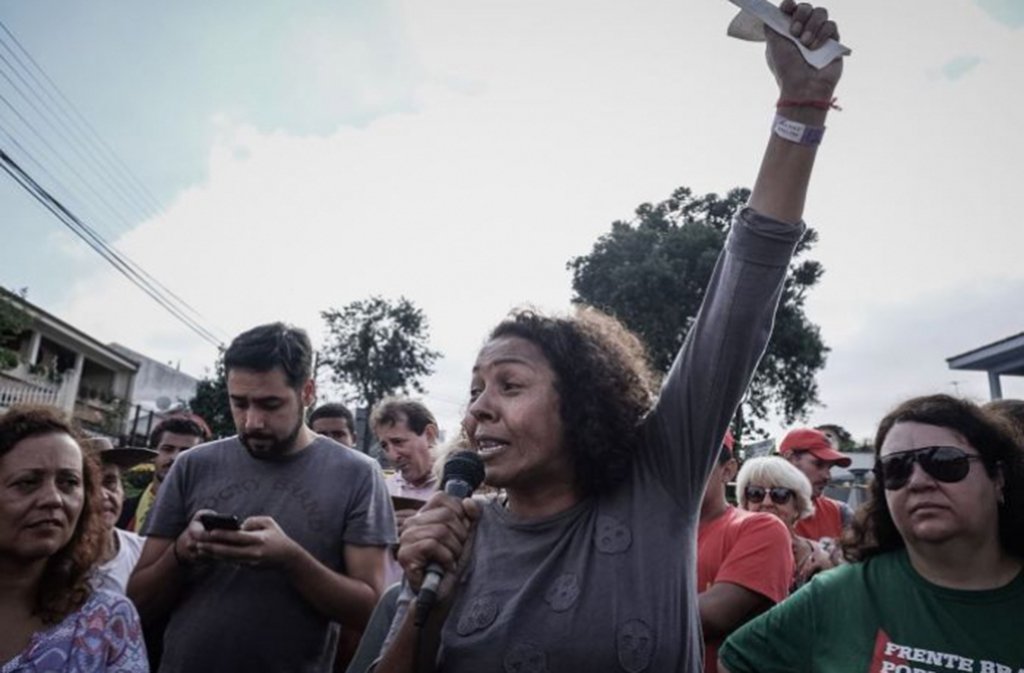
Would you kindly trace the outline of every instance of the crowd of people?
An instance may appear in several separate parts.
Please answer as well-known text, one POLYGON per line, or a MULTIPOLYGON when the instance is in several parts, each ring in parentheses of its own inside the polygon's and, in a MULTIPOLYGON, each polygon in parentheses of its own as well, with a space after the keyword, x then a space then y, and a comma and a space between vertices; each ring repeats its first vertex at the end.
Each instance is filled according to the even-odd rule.
MULTIPOLYGON (((817 671, 1021 673, 1024 669, 1024 643, 1013 634, 1024 600, 1024 402, 1006 400, 983 406, 941 394, 908 399, 882 419, 874 443, 875 464, 867 501, 856 510, 826 495, 831 469, 850 465, 828 428, 794 428, 780 441, 778 454, 746 459, 727 428, 765 349, 791 257, 803 233, 803 211, 810 174, 843 62, 810 67, 791 40, 767 30, 768 63, 780 89, 779 111, 747 208, 738 215, 686 340, 663 381, 650 370, 642 341, 613 318, 584 306, 565 316, 517 309, 493 329, 473 364, 464 422, 446 443, 431 410, 412 398, 385 398, 370 413, 369 429, 393 473, 356 449, 355 419, 342 403, 315 404, 312 345, 304 330, 280 323, 260 325, 237 336, 224 353, 228 397, 237 435, 213 440, 201 418, 183 413, 155 426, 147 449, 117 445, 101 437, 86 437, 54 408, 14 407, 0 418, 0 671, 201 673, 205 671, 397 672, 712 671, 732 672, 817 671), (485 486, 471 498, 447 494, 441 468, 448 452, 465 448, 482 460, 485 486), (126 502, 122 472, 146 461, 153 464, 152 482, 126 502), (438 581, 436 605, 420 602, 426 576, 438 581)), ((839 34, 824 9, 783 1, 792 37, 812 50, 839 34)))

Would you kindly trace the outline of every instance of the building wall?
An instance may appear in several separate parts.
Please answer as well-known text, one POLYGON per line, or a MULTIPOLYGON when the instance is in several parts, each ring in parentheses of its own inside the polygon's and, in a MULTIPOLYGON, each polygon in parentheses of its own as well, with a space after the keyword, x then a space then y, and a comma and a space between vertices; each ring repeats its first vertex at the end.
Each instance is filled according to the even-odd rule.
POLYGON ((111 344, 110 347, 135 361, 140 363, 140 367, 135 376, 133 393, 131 401, 132 405, 141 405, 145 409, 158 410, 157 400, 166 397, 172 407, 182 403, 187 403, 195 397, 198 381, 195 377, 162 363, 147 357, 119 344, 111 344))

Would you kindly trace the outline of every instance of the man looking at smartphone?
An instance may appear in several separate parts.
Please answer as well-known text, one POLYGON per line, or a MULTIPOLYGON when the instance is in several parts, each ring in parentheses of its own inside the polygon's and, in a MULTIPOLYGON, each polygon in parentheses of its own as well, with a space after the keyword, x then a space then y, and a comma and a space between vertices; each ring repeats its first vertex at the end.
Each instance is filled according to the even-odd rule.
POLYGON ((244 671, 330 671, 338 636, 337 624, 362 631, 382 588, 385 548, 395 540, 393 515, 384 482, 373 460, 313 433, 303 420, 316 391, 311 376, 312 347, 304 331, 279 323, 256 327, 238 336, 224 354, 228 391, 237 436, 195 448, 178 458, 160 491, 148 524, 149 538, 128 589, 145 621, 170 612, 160 672, 244 671), (237 531, 224 517, 206 517, 211 531, 199 519, 210 514, 235 515, 241 523, 237 531))

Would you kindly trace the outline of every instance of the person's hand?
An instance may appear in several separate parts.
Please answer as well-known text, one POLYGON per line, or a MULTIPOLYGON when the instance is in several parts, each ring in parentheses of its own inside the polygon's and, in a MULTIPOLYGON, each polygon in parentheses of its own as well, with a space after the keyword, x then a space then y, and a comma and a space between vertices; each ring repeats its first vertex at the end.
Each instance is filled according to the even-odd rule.
POLYGON ((187 527, 174 541, 174 554, 179 563, 189 564, 209 558, 199 551, 199 543, 206 538, 207 532, 199 519, 203 514, 217 514, 211 509, 202 509, 195 512, 187 527))
POLYGON ((805 577, 809 578, 819 572, 825 570, 829 569, 835 566, 831 556, 827 551, 818 545, 814 545, 805 573, 805 577))
POLYGON ((427 565, 436 562, 445 569, 445 577, 439 588, 438 597, 442 600, 451 594, 457 577, 468 561, 471 536, 481 512, 479 503, 469 497, 461 500, 444 493, 436 493, 420 511, 405 521, 399 544, 398 559, 413 590, 418 591, 423 581, 427 565))
POLYGON ((233 562, 254 567, 285 567, 295 559, 301 551, 297 543, 284 532, 271 516, 252 516, 243 521, 239 531, 221 530, 205 531, 198 543, 198 550, 200 554, 216 560, 233 562))
MULTIPOLYGON (((781 98, 795 100, 830 100, 842 73, 842 59, 837 59, 825 67, 819 70, 806 62, 795 45, 766 26, 767 54, 768 64, 779 85, 781 98)), ((806 2, 798 4, 793 0, 783 0, 779 9, 791 18, 790 31, 804 46, 813 50, 823 45, 828 38, 839 40, 839 34, 835 22, 829 19, 827 9, 820 7, 816 8, 806 2)))
POLYGON ((416 515, 419 510, 415 509, 403 509, 401 510, 396 510, 395 513, 398 535, 401 535, 405 527, 406 522, 412 517, 416 515))

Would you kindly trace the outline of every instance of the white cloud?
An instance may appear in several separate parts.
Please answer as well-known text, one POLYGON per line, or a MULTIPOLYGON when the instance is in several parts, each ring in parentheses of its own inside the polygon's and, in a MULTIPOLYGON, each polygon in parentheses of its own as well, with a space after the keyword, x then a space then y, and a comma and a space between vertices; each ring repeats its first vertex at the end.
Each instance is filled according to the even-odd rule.
MULTIPOLYGON (((1024 278, 1013 281, 994 280, 966 286, 951 285, 908 301, 879 304, 859 316, 860 326, 856 332, 834 343, 826 371, 819 378, 821 399, 827 406, 811 415, 812 424, 837 423, 846 427, 859 439, 872 436, 877 422, 895 405, 912 396, 941 392, 968 396, 980 402, 990 399, 986 373, 949 369, 945 359, 1024 331, 1021 317, 1024 313, 1024 278)), ((1002 377, 1003 394, 1007 397, 1024 397, 1024 377, 1002 377)))
MULTIPOLYGON (((410 297, 430 316, 435 347, 447 354, 428 386, 447 423, 457 416, 472 358, 489 328, 511 307, 526 301, 564 309, 571 292, 566 260, 586 252, 613 219, 628 217, 639 202, 664 198, 679 184, 706 192, 751 183, 772 111, 774 88, 759 47, 723 37, 732 5, 694 6, 676 2, 447 2, 403 4, 401 29, 418 60, 415 109, 321 137, 259 132, 253 124, 225 115, 209 156, 207 178, 179 195, 166 213, 121 239, 124 250, 231 335, 260 322, 285 318, 320 334, 319 310, 375 294, 410 297)), ((822 234, 815 254, 828 272, 808 307, 834 350, 821 388, 839 421, 876 415, 877 399, 903 393, 900 386, 873 395, 864 388, 890 381, 897 364, 926 355, 921 343, 936 344, 930 333, 912 334, 883 348, 862 340, 881 311, 898 311, 937 290, 975 281, 1005 302, 1015 299, 992 289, 1021 279, 1018 258, 1024 235, 1012 224, 1024 138, 1011 132, 1023 93, 1005 90, 1010 73, 1020 72, 1022 55, 985 18, 950 3, 920 16, 920 8, 884 5, 876 1, 837 8, 846 41, 855 48, 840 94, 846 110, 831 119, 807 215, 822 234), (953 86, 927 73, 959 53, 977 53, 987 64, 953 86)), ((64 316, 89 331, 199 373, 215 354, 123 281, 103 272, 74 284, 64 316)), ((906 387, 941 385, 936 374, 906 369, 906 387)), ((997 320, 982 316, 975 330, 981 343, 997 320)), ((940 323, 947 314, 942 301, 926 304, 940 323)), ((334 53, 318 42, 305 55, 334 53)))

